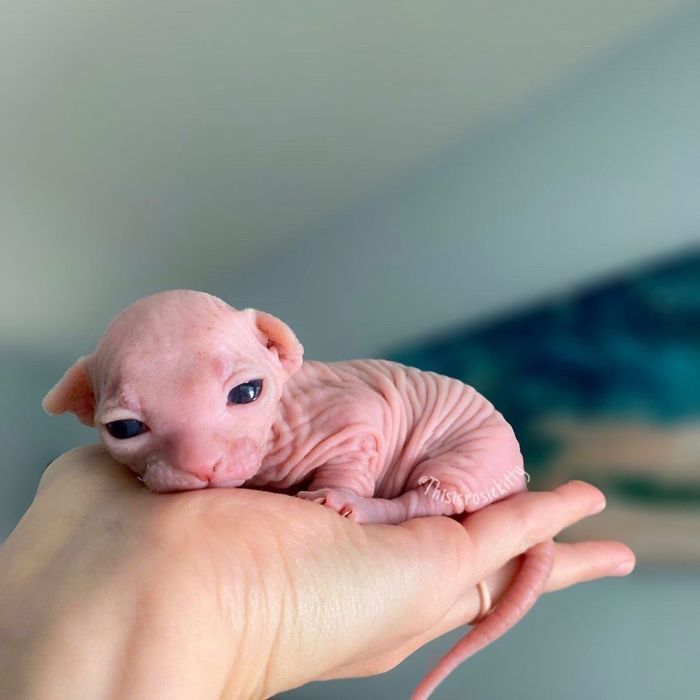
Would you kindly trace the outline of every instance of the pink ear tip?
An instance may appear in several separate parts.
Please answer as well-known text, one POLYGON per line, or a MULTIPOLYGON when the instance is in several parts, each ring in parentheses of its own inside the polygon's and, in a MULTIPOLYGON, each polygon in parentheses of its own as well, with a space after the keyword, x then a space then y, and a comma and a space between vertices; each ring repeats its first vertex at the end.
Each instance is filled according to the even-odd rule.
POLYGON ((46 394, 42 401, 42 407, 50 415, 58 415, 68 412, 73 412, 82 423, 92 426, 94 420, 95 398, 91 385, 87 365, 87 357, 81 356, 64 374, 57 384, 46 394))

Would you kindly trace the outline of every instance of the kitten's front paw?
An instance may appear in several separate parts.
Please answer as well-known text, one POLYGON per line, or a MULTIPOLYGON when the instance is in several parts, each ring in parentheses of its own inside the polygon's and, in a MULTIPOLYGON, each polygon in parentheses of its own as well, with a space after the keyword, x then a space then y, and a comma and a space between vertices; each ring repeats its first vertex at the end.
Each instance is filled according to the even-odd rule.
POLYGON ((365 522, 364 503, 366 499, 348 490, 333 488, 324 488, 311 491, 302 491, 295 494, 301 498, 322 504, 338 513, 338 514, 351 520, 360 523, 365 522))

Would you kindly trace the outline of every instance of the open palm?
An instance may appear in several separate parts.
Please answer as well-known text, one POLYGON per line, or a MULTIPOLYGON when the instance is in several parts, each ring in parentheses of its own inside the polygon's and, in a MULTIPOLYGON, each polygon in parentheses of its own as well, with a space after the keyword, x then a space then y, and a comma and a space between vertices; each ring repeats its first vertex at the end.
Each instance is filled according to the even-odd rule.
MULTIPOLYGON (((0 690, 2 697, 101 698, 212 698, 265 697, 313 680, 376 674, 392 668, 418 647, 475 617, 480 604, 475 584, 485 577, 497 601, 517 570, 519 554, 601 507, 602 494, 590 485, 573 481, 551 492, 518 494, 467 517, 464 524, 445 517, 420 518, 397 525, 357 525, 318 504, 293 497, 245 489, 212 489, 172 494, 153 494, 97 445, 66 452, 47 469, 32 506, 0 551, 0 690)), ((556 561, 546 590, 556 590, 590 578, 628 573, 634 565, 633 553, 617 541, 556 545, 556 561)))

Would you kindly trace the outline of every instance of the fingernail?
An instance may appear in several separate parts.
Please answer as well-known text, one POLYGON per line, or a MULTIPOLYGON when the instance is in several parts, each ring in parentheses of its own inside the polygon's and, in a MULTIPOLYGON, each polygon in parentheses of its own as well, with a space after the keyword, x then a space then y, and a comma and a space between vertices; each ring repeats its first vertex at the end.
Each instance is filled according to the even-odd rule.
POLYGON ((596 504, 591 510, 590 513, 592 514, 596 514, 601 512, 601 511, 605 509, 606 505, 606 499, 604 498, 596 504))
POLYGON ((635 559, 632 559, 619 563, 613 570, 611 575, 622 576, 629 574, 634 568, 635 564, 635 559))

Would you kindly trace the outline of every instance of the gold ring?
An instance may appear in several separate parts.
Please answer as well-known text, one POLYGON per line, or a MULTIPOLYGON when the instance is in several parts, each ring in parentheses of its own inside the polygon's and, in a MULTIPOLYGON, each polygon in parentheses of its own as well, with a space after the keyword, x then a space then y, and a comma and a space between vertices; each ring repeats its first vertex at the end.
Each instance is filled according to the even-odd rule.
POLYGON ((475 618, 473 619, 471 624, 475 624, 481 621, 489 615, 492 611, 492 597, 484 579, 477 584, 477 588, 479 592, 480 600, 480 607, 479 612, 475 618))

